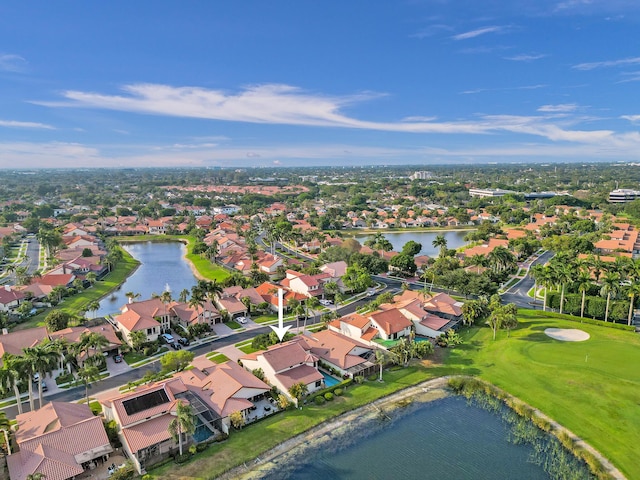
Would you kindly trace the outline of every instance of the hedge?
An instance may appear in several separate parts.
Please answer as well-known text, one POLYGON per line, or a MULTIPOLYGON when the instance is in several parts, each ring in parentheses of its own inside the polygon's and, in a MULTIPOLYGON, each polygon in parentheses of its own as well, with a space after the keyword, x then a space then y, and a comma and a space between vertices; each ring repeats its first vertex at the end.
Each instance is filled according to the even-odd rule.
POLYGON ((353 383, 353 379, 349 378, 333 386, 314 392, 306 398, 305 402, 314 401, 316 397, 321 396, 324 398, 325 393, 332 393, 337 389, 342 390, 353 383))
MULTIPOLYGON (((604 319, 606 311, 606 298, 595 296, 585 296, 584 316, 600 319, 604 319)), ((628 317, 629 305, 629 300, 611 300, 609 306, 609 312, 608 319, 612 321, 626 321, 628 317)), ((566 294, 563 313, 579 316, 581 311, 582 299, 582 294, 566 294)), ((547 295, 547 301, 546 306, 559 311, 561 294, 557 292, 549 292, 547 295)))

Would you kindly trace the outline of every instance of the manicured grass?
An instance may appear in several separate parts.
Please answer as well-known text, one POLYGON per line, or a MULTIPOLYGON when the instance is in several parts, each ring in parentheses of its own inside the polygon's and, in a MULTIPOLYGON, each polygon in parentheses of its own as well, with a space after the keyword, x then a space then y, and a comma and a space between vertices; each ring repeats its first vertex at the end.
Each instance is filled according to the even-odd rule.
POLYGON ((253 348, 251 344, 250 343, 239 347, 238 348, 239 350, 246 354, 250 354, 255 352, 259 350, 254 348, 253 348))
POLYGON ((640 478, 640 465, 637 461, 636 447, 640 442, 640 418, 638 414, 638 394, 640 387, 640 337, 635 333, 562 319, 537 311, 526 310, 519 313, 520 327, 512 331, 510 339, 504 331, 499 332, 497 341, 492 341, 489 328, 475 328, 463 334, 467 343, 450 352, 445 365, 463 374, 478 375, 537 408, 588 442, 605 456, 629 478, 640 478), (578 328, 590 334, 591 338, 584 342, 561 342, 544 335, 544 329, 551 328, 578 328))
POLYGON ((144 354, 135 352, 134 351, 130 351, 130 352, 124 354, 123 358, 125 362, 129 365, 145 360, 147 358, 144 354))
POLYGON ((227 356, 221 353, 215 352, 210 352, 213 354, 207 354, 207 358, 213 362, 217 364, 220 364, 228 361, 229 359, 227 356))
POLYGON ((384 374, 385 383, 373 381, 357 386, 349 386, 341 397, 336 397, 334 401, 320 406, 313 405, 304 406, 302 410, 290 410, 270 417, 253 425, 248 426, 239 432, 232 432, 228 440, 220 444, 213 445, 206 451, 196 455, 193 460, 177 468, 175 464, 171 462, 149 472, 154 478, 174 480, 215 478, 229 469, 248 461, 271 449, 283 441, 307 430, 320 423, 340 414, 371 402, 376 399, 429 378, 429 372, 421 367, 411 367, 384 374))
MULTIPOLYGON (((54 308, 76 315, 85 313, 88 305, 94 301, 98 301, 105 296, 123 282, 140 263, 123 250, 123 258, 115 267, 112 272, 106 275, 103 280, 97 282, 91 287, 71 297, 65 298, 63 302, 58 306, 54 308)), ((13 330, 21 330, 44 325, 44 319, 52 309, 45 309, 44 311, 17 325, 13 330)))
POLYGON ((231 320, 226 322, 225 321, 225 325, 234 330, 238 330, 243 328, 242 325, 241 325, 235 321, 231 320))
POLYGON ((256 323, 262 324, 265 323, 271 322, 277 320, 277 314, 267 314, 265 315, 261 315, 257 317, 253 317, 250 319, 256 323))

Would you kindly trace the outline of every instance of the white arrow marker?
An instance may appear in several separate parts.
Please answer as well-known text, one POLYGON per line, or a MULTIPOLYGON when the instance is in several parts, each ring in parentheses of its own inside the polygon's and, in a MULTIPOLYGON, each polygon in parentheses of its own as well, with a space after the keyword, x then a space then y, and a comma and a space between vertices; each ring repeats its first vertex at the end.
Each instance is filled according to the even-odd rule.
POLYGON ((285 334, 291 327, 291 325, 283 326, 283 306, 284 302, 283 297, 283 289, 279 287, 278 292, 279 307, 278 310, 279 325, 277 327, 272 325, 271 327, 278 337, 281 342, 285 334))

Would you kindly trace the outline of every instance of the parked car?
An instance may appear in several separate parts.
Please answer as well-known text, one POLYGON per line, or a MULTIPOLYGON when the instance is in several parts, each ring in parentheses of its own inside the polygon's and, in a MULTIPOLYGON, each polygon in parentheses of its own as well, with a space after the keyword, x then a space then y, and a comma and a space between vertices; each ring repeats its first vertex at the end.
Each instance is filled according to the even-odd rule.
POLYGON ((235 319, 241 324, 247 324, 248 320, 247 321, 247 317, 242 316, 235 319))
POLYGON ((330 300, 326 299, 321 299, 320 298, 319 303, 324 306, 329 306, 333 304, 334 303, 330 300))
POLYGON ((42 383, 42 388, 43 392, 48 391, 48 388, 46 382, 44 380, 40 383, 42 383))
POLYGON ((366 295, 369 297, 373 296, 377 293, 376 292, 375 290, 371 290, 367 291, 366 295))
POLYGON ((178 343, 184 346, 186 346, 190 345, 189 339, 183 338, 182 337, 178 339, 178 343))
POLYGON ((171 344, 175 342, 174 338, 171 334, 167 333, 163 333, 165 334, 161 334, 160 337, 162 340, 168 344, 171 344))
POLYGON ((182 348, 180 344, 175 342, 173 342, 169 344, 171 348, 175 349, 173 350, 178 350, 182 348))
POLYGON ((113 356, 113 359, 115 363, 120 363, 124 360, 123 359, 122 355, 118 354, 117 354, 113 356))

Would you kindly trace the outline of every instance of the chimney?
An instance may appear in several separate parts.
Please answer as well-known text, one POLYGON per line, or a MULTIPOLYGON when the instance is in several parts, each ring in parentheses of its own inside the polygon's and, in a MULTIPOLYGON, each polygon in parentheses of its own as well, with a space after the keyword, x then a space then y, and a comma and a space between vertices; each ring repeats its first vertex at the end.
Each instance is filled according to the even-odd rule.
POLYGON ((7 335, 8 333, 8 329, 6 328, 2 328, 2 335, 7 335))
POLYGON ((4 289, 8 292, 12 291, 11 290, 11 289, 10 285, 4 285, 4 289))

